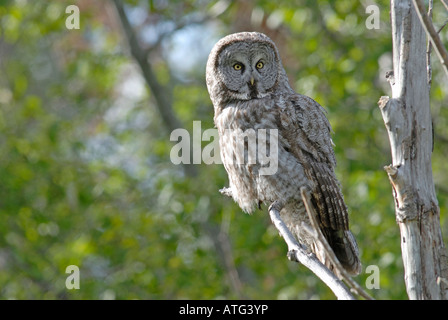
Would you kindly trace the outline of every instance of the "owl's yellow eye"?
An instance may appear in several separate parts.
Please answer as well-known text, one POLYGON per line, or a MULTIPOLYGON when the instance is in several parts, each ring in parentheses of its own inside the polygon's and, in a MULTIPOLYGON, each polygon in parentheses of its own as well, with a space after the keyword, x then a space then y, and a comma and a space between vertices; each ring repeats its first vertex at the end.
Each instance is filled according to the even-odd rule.
POLYGON ((240 63, 236 63, 233 67, 234 69, 238 71, 242 69, 242 65, 240 63))
POLYGON ((259 61, 256 65, 257 70, 258 69, 262 69, 264 66, 263 62, 259 61))

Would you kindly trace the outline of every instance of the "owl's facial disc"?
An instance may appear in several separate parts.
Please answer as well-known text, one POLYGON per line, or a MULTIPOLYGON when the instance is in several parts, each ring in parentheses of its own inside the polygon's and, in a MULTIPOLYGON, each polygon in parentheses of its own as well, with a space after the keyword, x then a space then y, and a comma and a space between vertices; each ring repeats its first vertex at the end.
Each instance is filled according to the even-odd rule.
POLYGON ((223 82, 230 91, 232 96, 237 99, 246 100, 266 97, 270 92, 277 80, 278 74, 278 62, 274 51, 270 45, 262 43, 247 43, 237 42, 227 47, 221 52, 217 69, 221 71, 220 75, 223 82))

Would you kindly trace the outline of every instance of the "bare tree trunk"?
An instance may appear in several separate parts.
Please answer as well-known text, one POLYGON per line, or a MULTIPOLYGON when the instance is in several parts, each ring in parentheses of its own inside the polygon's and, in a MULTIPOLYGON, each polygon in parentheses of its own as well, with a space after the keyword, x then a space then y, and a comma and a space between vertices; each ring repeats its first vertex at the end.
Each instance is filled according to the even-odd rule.
POLYGON ((421 25, 411 0, 391 0, 391 15, 393 46, 393 59, 394 71, 386 76, 392 88, 392 98, 381 97, 379 104, 388 133, 391 147, 392 165, 385 167, 391 183, 395 202, 396 218, 401 234, 401 246, 407 292, 410 299, 448 299, 446 280, 446 255, 441 232, 439 214, 440 214, 433 181, 431 161, 433 143, 432 126, 429 99, 429 87, 427 81, 426 46, 426 34, 421 25))

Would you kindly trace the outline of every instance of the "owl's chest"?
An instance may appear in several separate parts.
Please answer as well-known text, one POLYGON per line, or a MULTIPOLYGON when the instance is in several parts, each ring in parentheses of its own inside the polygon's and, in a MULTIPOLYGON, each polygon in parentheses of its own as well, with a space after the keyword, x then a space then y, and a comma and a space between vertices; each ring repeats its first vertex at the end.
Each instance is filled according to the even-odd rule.
POLYGON ((220 114, 214 119, 219 132, 221 156, 224 166, 228 172, 243 176, 248 176, 252 177, 265 174, 266 167, 276 159, 270 159, 278 154, 278 144, 279 140, 278 125, 279 118, 277 109, 275 103, 271 100, 256 99, 237 103, 224 108, 220 114))
POLYGON ((260 164, 260 160, 263 156, 261 152, 268 150, 271 144, 271 131, 279 127, 276 124, 278 118, 275 114, 275 106, 273 102, 256 99, 237 103, 224 108, 217 118, 215 119, 219 134, 220 140, 221 155, 224 164, 236 164, 238 168, 251 171, 255 165, 260 164))
POLYGON ((215 119, 215 123, 220 133, 224 130, 247 130, 272 129, 277 127, 276 123, 278 120, 278 110, 274 102, 270 99, 253 99, 255 100, 243 101, 232 104, 221 110, 215 119))

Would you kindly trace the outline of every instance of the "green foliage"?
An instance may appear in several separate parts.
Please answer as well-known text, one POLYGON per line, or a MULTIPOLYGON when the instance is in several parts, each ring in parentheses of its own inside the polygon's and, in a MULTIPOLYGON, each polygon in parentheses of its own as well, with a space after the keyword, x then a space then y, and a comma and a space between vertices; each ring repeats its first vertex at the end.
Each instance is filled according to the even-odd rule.
MULTIPOLYGON (((250 216, 243 214, 236 204, 217 193, 228 181, 222 165, 197 165, 198 175, 191 177, 169 160, 172 142, 137 66, 131 57, 111 1, 81 2, 81 30, 66 30, 65 25, 67 1, 37 1, 0 1, 0 217, 0 298, 5 299, 210 299, 222 298, 281 299, 335 299, 330 290, 305 268, 286 259, 286 246, 270 222, 265 208, 250 216), (67 265, 78 265, 81 275, 80 290, 68 290, 65 286, 67 265)), ((367 290, 379 299, 405 299, 399 237, 390 185, 382 167, 390 162, 389 144, 377 103, 380 96, 390 94, 384 75, 384 65, 391 50, 388 1, 377 1, 381 15, 381 29, 369 31, 365 26, 365 4, 353 1, 234 1, 222 14, 199 26, 202 33, 210 29, 212 39, 237 30, 239 14, 257 8, 263 12, 262 24, 252 29, 270 33, 279 46, 292 85, 299 92, 311 96, 326 108, 333 128, 338 164, 337 170, 351 214, 351 227, 360 245, 364 267, 373 264, 380 268, 380 290, 367 290), (277 30, 269 30, 266 20, 274 13, 282 20, 277 30)), ((147 38, 167 37, 165 43, 150 52, 150 61, 159 81, 171 90, 174 112, 190 133, 194 120, 201 120, 202 130, 213 128, 213 110, 204 81, 205 59, 182 76, 169 61, 165 44, 177 33, 169 34, 169 25, 186 22, 225 1, 190 1, 126 1, 127 13, 133 15, 136 29, 139 14, 151 15, 155 21, 147 38)), ((448 132, 445 79, 434 62, 434 78, 431 92, 436 136, 433 165, 442 215, 443 234, 448 234, 446 190, 446 147, 448 132)), ((355 279, 363 286, 369 274, 363 273, 355 279)), ((433 19, 444 20, 440 13, 433 19)))

